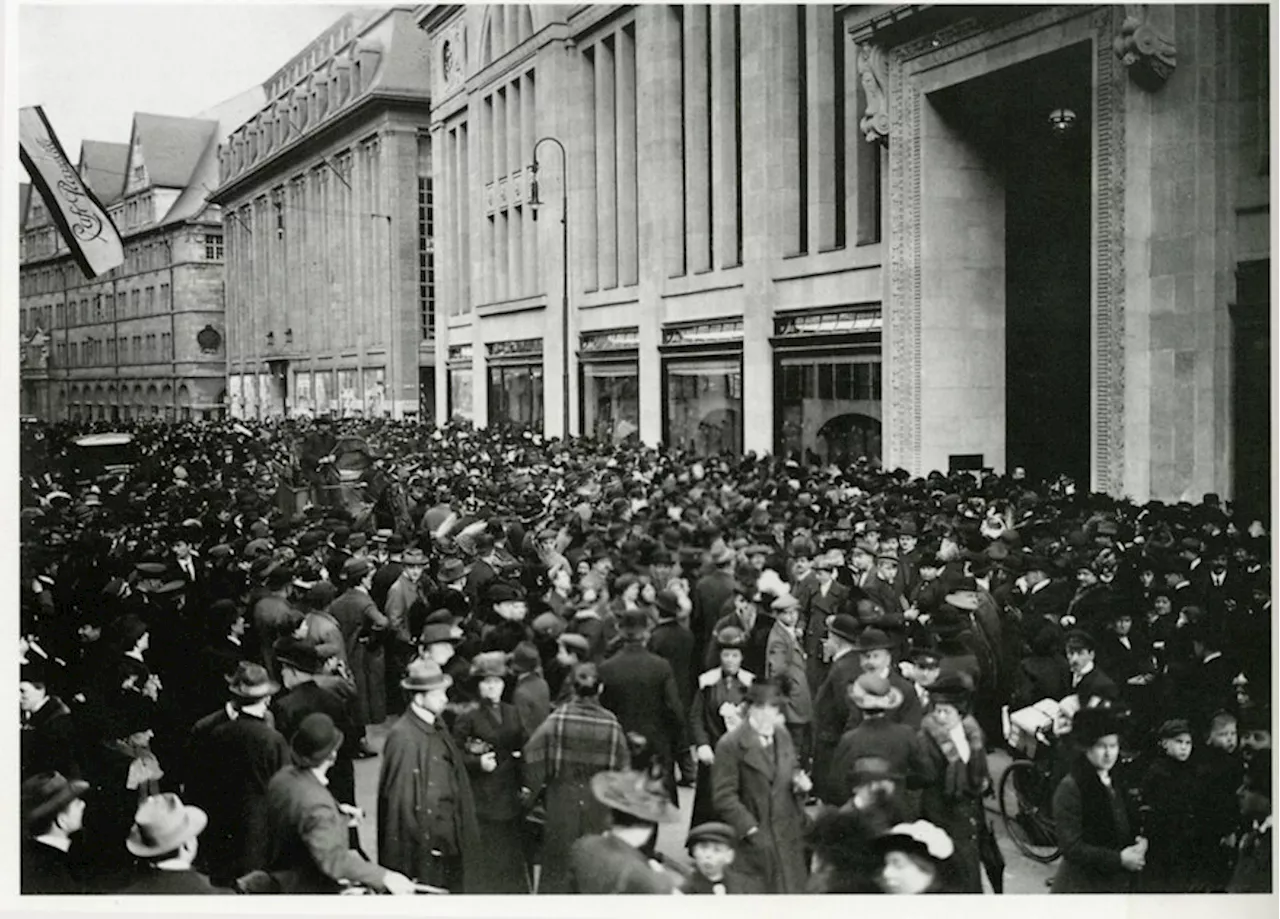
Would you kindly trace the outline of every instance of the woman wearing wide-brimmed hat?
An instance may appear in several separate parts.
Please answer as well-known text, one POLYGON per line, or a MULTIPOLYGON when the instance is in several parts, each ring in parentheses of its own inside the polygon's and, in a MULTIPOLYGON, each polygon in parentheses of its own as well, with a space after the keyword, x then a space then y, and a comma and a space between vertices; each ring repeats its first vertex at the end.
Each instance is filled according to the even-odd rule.
POLYGON ((470 777, 482 845, 476 861, 474 878, 468 878, 467 892, 492 894, 529 892, 529 877, 526 872, 523 842, 524 821, 520 793, 519 761, 525 738, 516 706, 501 701, 510 672, 503 652, 486 652, 472 660, 467 682, 472 686, 471 694, 479 700, 478 706, 460 714, 453 731, 470 777))

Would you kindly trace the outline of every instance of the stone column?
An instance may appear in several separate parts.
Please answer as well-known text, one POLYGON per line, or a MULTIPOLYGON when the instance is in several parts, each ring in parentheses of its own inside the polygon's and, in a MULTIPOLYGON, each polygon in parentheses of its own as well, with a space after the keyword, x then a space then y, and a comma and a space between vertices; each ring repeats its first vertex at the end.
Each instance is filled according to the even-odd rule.
POLYGON ((615 62, 612 42, 605 38, 594 45, 594 78, 596 193, 596 230, 598 285, 601 290, 617 287, 618 278, 617 195, 617 162, 615 62))
POLYGON ((711 22, 711 109, 712 181, 714 192, 712 211, 714 215, 713 239, 714 243, 713 263, 716 269, 736 265, 738 261, 737 193, 740 180, 736 155, 739 88, 736 84, 736 67, 740 51, 736 44, 734 29, 734 19, 738 9, 730 5, 715 5, 710 8, 711 22))
POLYGON ((447 357, 450 340, 449 319, 454 310, 453 291, 456 283, 453 233, 444 230, 452 225, 452 218, 456 205, 453 194, 452 134, 438 124, 431 131, 434 222, 435 235, 432 241, 436 260, 436 333, 434 343, 435 367, 434 414, 439 423, 449 419, 447 357))
POLYGON ((807 146, 809 247, 811 252, 828 251, 835 244, 835 144, 843 139, 835 138, 834 65, 832 7, 823 4, 805 7, 807 60, 806 65, 807 101, 807 138, 801 138, 802 150, 807 146))
POLYGON ((622 286, 635 285, 638 280, 637 215, 637 136, 636 61, 633 32, 625 28, 615 33, 616 49, 615 60, 616 64, 617 188, 617 233, 618 283, 622 286))
POLYGON ((710 83, 707 52, 709 41, 708 7, 704 5, 685 5, 684 10, 683 43, 684 77, 684 142, 687 271, 692 274, 708 271, 711 267, 711 191, 710 83))

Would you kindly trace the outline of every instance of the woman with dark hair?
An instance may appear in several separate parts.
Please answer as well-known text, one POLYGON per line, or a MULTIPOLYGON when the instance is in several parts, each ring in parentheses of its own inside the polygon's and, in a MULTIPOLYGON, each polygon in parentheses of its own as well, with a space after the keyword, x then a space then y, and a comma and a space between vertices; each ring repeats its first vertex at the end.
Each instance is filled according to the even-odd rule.
POLYGON ((1134 833, 1135 821, 1130 811, 1129 797, 1113 770, 1120 754, 1119 725, 1110 709, 1095 707, 1081 710, 1074 718, 1071 736, 1082 751, 1053 795, 1053 811, 1057 839, 1062 851, 1062 861, 1052 883, 1052 893, 1129 893, 1134 891, 1138 875, 1145 866, 1147 841, 1134 833))

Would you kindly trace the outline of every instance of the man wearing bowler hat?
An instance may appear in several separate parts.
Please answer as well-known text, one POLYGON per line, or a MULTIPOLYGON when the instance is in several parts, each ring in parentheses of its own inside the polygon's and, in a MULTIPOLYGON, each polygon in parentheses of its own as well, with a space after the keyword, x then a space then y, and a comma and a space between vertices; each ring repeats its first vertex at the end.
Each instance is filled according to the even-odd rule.
MULTIPOLYGON (((854 649, 858 642, 858 622, 851 614, 842 613, 832 618, 827 628, 826 646, 831 659, 831 666, 814 699, 814 745, 813 766, 814 774, 821 783, 829 774, 833 754, 850 720, 852 714, 849 687, 863 671, 858 652, 854 649)), ((840 796, 838 792, 820 788, 818 794, 826 800, 834 800, 840 796)))
POLYGON ((378 782, 378 852, 382 863, 419 881, 460 893, 467 892, 468 875, 474 876, 480 843, 477 816, 464 758, 443 721, 451 680, 433 660, 419 659, 411 662, 400 685, 410 696, 409 708, 393 726, 386 739, 378 782))
POLYGON ((267 836, 265 870, 259 881, 264 890, 289 894, 328 894, 340 892, 343 882, 359 884, 380 892, 414 894, 416 885, 401 873, 372 864, 350 848, 348 830, 350 817, 328 789, 328 778, 345 738, 329 716, 319 712, 305 717, 290 742, 293 764, 278 771, 269 784, 266 807, 267 836))
POLYGON ((86 892, 75 872, 69 854, 73 836, 82 829, 85 806, 84 795, 90 784, 79 780, 69 780, 57 772, 38 774, 25 780, 21 787, 22 842, 20 852, 20 886, 22 894, 69 894, 86 892))
POLYGON ((208 817, 202 809, 184 804, 176 794, 168 793, 149 797, 140 804, 125 845, 130 853, 144 863, 135 880, 119 892, 123 896, 144 895, 208 895, 231 894, 232 890, 213 886, 208 878, 193 867, 198 851, 198 838, 207 825, 208 817))

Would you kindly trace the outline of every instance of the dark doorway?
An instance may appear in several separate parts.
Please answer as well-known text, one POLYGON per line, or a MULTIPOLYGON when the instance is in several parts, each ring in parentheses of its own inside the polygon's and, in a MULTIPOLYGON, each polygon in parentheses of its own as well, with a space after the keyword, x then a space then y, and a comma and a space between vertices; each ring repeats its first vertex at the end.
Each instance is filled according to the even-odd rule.
POLYGON ((1231 309, 1233 336, 1233 503, 1236 508, 1261 519, 1270 528, 1271 425, 1270 342, 1270 260, 1259 260, 1239 264, 1237 272, 1237 298, 1231 309))
POLYGON ((1031 478, 1067 474, 1087 488, 1090 481, 1092 332, 1091 328, 1092 44, 1082 43, 972 80, 938 95, 939 110, 974 143, 1002 179, 1005 191, 1005 277, 1006 469, 1023 467, 1031 478))

